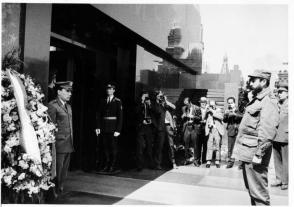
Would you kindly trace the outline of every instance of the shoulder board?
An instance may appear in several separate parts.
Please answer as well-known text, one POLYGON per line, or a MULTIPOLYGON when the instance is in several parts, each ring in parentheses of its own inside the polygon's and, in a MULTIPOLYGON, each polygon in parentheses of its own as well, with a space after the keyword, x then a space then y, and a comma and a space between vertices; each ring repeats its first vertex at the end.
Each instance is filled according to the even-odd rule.
POLYGON ((120 102, 122 101, 119 99, 120 98, 115 97, 114 96, 114 100, 120 102))
POLYGON ((49 102, 51 104, 57 103, 57 99, 55 99, 49 102))

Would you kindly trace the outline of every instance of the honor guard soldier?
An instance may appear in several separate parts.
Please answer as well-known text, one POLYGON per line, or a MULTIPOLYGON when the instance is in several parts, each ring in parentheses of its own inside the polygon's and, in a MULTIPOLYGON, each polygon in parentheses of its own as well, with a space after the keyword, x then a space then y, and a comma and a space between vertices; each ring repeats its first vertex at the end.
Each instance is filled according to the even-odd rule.
POLYGON ((276 102, 276 98, 272 96, 270 88, 269 88, 271 73, 265 71, 257 70, 251 75, 249 75, 249 83, 253 94, 252 99, 248 104, 239 127, 234 153, 238 160, 242 161, 243 176, 245 185, 248 190, 251 200, 251 205, 270 205, 270 198, 268 188, 268 168, 272 150, 272 143, 277 133, 277 129, 279 122, 279 118, 278 107, 276 102))
POLYGON ((48 112, 52 120, 57 126, 58 131, 56 133, 56 143, 55 141, 56 154, 57 155, 53 154, 53 159, 56 155, 56 163, 57 185, 57 190, 58 194, 62 193, 64 186, 64 182, 66 178, 70 162, 70 158, 71 154, 74 150, 73 143, 72 116, 72 111, 71 107, 68 103, 71 97, 72 93, 72 87, 73 83, 70 81, 65 82, 55 82, 57 94, 57 98, 51 101, 48 105, 48 112))
POLYGON ((97 117, 97 127, 96 131, 97 137, 101 132, 102 136, 103 144, 105 155, 106 160, 106 164, 102 171, 104 173, 109 173, 113 174, 118 172, 118 165, 117 161, 118 157, 118 136, 120 135, 122 127, 123 115, 122 104, 121 100, 114 96, 115 88, 115 84, 108 84, 106 88, 107 98, 101 101, 100 106, 97 117))

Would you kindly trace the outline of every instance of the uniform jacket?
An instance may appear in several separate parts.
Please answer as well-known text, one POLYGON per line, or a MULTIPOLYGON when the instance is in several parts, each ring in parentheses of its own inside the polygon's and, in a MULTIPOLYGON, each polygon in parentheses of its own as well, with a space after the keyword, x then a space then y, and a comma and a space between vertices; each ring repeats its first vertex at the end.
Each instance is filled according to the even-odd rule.
POLYGON ((209 117, 208 113, 209 115, 210 110, 207 111, 207 116, 206 114, 207 120, 205 127, 205 135, 207 136, 209 133, 210 132, 209 125, 210 122, 213 122, 214 126, 222 137, 224 134, 224 128, 222 120, 223 120, 223 115, 221 111, 222 110, 218 108, 214 110, 211 110, 212 114, 211 118, 209 118, 209 117), (213 119, 213 120, 210 121, 209 119, 213 119))
MULTIPOLYGON (((249 102, 246 108, 244 113, 243 118, 239 126, 239 131, 237 137, 235 151, 234 153, 239 160, 247 162, 251 162, 254 155, 255 155, 260 144, 261 143, 267 140, 274 140, 276 136, 279 119, 278 108, 275 97, 269 95, 271 94, 270 88, 265 89, 249 102)), ((270 151, 263 156, 262 164, 268 165, 268 163, 271 155, 270 151)))
POLYGON ((71 107, 70 105, 66 103, 66 109, 63 105, 59 99, 59 98, 52 100, 48 105, 48 112, 52 120, 57 126, 58 131, 56 133, 56 142, 55 144, 57 153, 70 153, 74 151, 73 143, 73 139, 72 118, 72 112, 71 107))
POLYGON ((123 113, 121 100, 114 96, 110 102, 111 103, 107 103, 107 98, 101 100, 99 109, 97 115, 97 128, 101 130, 102 133, 108 133, 121 132, 123 119, 123 113), (105 119, 105 117, 116 117, 116 119, 105 119))
POLYGON ((242 118, 242 114, 237 110, 235 110, 234 113, 232 112, 225 113, 224 116, 223 122, 228 124, 226 128, 227 130, 227 135, 232 137, 236 136, 238 132, 238 128, 242 118))
POLYGON ((277 135, 274 141, 278 142, 287 143, 288 143, 288 98, 285 102, 279 105, 279 125, 277 133, 277 135))

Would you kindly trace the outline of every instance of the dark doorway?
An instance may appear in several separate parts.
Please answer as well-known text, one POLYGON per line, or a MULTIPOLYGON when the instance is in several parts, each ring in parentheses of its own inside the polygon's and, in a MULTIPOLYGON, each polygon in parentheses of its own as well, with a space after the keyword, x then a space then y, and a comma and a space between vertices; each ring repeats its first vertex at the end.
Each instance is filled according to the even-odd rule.
POLYGON ((74 81, 72 98, 71 100, 71 104, 73 112, 74 143, 75 151, 72 155, 71 169, 82 169, 86 171, 90 170, 92 166, 95 166, 95 150, 97 144, 96 141, 97 140, 94 132, 95 126, 95 114, 97 109, 96 105, 98 96, 97 95, 96 84, 97 80, 95 75, 96 69, 96 53, 76 46, 69 43, 63 42, 54 38, 51 38, 50 67, 50 73, 56 71, 56 81, 74 81))

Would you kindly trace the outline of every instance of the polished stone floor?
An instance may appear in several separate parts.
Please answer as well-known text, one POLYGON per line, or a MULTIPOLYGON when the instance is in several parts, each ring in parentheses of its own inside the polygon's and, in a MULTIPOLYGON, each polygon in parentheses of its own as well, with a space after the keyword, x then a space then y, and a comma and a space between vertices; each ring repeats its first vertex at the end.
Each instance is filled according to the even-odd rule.
MULTIPOLYGON (((179 168, 168 171, 158 171, 146 169, 140 172, 134 171, 130 171, 122 172, 115 176, 103 175, 92 173, 86 173, 78 171, 70 173, 66 182, 65 193, 54 203, 63 204, 95 204, 108 205, 112 204, 121 205, 155 205, 159 204, 164 205, 250 205, 250 200, 247 192, 244 186, 241 172, 236 166, 230 169, 225 169, 225 164, 219 168, 212 166, 209 170, 203 166, 199 168, 192 166, 180 166, 179 168)), ((283 191, 278 188, 270 188, 270 193, 272 205, 288 205, 288 191, 283 191)))

